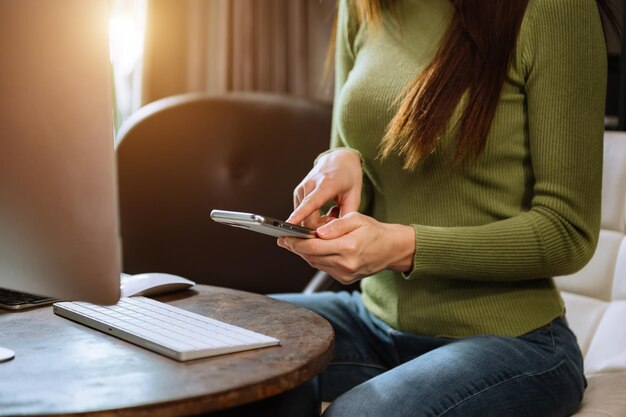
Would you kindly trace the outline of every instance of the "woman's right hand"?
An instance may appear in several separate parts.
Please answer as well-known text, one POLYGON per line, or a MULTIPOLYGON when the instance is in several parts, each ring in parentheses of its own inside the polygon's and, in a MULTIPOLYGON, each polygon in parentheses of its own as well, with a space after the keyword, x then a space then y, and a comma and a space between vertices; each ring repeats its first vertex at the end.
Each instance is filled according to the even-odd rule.
POLYGON ((345 148, 340 148, 322 156, 308 174, 296 188, 293 195, 294 201, 294 211, 286 221, 315 229, 324 223, 319 210, 330 201, 335 201, 339 212, 335 214, 335 218, 358 210, 360 204, 363 175, 360 158, 355 151, 345 148))

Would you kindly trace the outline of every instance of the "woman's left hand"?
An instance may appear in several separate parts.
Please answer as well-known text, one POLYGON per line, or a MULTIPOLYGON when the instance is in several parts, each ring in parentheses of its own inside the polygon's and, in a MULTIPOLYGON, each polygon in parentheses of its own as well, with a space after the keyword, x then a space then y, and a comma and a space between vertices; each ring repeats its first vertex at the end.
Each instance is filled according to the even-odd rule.
POLYGON ((312 267, 326 272, 343 284, 349 284, 371 275, 382 270, 389 269, 400 271, 407 271, 411 269, 415 247, 415 234, 413 228, 405 225, 381 223, 373 218, 356 212, 352 212, 340 218, 333 220, 317 229, 318 238, 311 239, 287 238, 278 238, 278 245, 295 253, 307 261, 312 267))

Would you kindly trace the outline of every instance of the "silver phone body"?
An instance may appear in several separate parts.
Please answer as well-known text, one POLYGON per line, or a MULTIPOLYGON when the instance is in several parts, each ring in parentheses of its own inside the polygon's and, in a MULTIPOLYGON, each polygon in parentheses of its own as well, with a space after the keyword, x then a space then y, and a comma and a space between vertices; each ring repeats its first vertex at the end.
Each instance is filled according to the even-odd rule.
POLYGON ((235 227, 246 229, 260 233, 276 237, 316 238, 317 236, 314 230, 268 217, 250 213, 219 210, 212 210, 210 216, 214 221, 235 227))

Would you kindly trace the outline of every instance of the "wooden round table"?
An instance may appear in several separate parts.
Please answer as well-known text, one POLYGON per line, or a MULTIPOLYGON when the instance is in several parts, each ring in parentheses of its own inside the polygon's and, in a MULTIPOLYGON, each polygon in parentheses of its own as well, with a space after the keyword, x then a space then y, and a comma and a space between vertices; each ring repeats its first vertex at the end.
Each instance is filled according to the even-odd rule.
POLYGON ((305 309, 260 295, 216 287, 197 285, 192 290, 154 298, 173 305, 277 338, 282 342, 278 346, 181 363, 53 314, 51 306, 20 312, 0 312, 0 344, 17 352, 13 360, 0 364, 0 416, 15 415, 62 415, 75 414, 101 416, 173 416, 192 415, 226 409, 266 398, 289 390, 312 378, 324 369, 331 358, 334 336, 331 326, 321 317, 305 309))

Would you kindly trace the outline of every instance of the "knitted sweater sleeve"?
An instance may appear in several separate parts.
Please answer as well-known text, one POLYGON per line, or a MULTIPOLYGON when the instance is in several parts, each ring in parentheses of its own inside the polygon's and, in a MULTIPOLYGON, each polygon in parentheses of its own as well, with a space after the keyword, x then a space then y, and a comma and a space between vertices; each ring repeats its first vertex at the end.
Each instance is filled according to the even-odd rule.
MULTIPOLYGON (((329 149, 321 154, 316 158, 315 163, 322 156, 338 148, 349 148, 353 151, 359 154, 364 172, 359 212, 367 212, 371 199, 372 191, 372 187, 364 160, 364 159, 358 150, 348 147, 341 134, 338 121, 339 117, 340 106, 337 105, 340 101, 339 97, 351 71, 354 65, 356 54, 354 47, 355 39, 359 27, 356 17, 356 12, 350 4, 348 0, 339 0, 338 3, 335 50, 334 99, 332 118, 331 137, 329 149)), ((332 204, 327 204, 323 211, 329 208, 332 204)))
MULTIPOLYGON (((355 54, 353 47, 357 29, 357 25, 350 11, 350 7, 347 0, 340 0, 338 4, 336 28, 335 51, 334 98, 334 103, 338 103, 338 98, 347 79, 350 72, 354 66, 355 54)), ((340 135, 338 123, 337 124, 339 108, 335 105, 333 108, 333 114, 330 149, 346 146, 340 135)))
POLYGON ((543 0, 530 3, 519 39, 526 76, 527 123, 530 155, 534 177, 533 196, 530 210, 510 218, 479 226, 459 227, 436 227, 413 225, 416 235, 416 248, 413 269, 405 278, 418 279, 422 276, 492 281, 523 280, 573 273, 587 263, 595 251, 600 224, 601 180, 602 176, 604 103, 606 84, 606 53, 602 29, 596 2, 591 0, 543 0))

